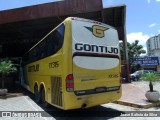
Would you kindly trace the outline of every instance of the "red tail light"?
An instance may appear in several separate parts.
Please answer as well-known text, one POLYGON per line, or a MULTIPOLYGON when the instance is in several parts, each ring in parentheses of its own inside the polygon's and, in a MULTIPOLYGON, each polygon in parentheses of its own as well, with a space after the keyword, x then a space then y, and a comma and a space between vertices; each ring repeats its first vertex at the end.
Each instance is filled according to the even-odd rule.
POLYGON ((73 74, 70 74, 66 76, 66 90, 69 92, 73 92, 74 90, 74 81, 73 74))

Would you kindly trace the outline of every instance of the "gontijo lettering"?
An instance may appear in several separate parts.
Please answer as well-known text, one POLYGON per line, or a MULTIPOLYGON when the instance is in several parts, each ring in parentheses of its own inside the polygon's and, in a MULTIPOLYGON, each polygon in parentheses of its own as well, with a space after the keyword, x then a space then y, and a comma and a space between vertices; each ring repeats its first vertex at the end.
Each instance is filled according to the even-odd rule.
POLYGON ((39 64, 37 64, 35 65, 29 66, 28 68, 28 72, 38 72, 39 70, 39 64))
POLYGON ((118 53, 118 48, 114 47, 101 46, 93 45, 86 44, 80 43, 76 43, 75 46, 75 50, 80 51, 94 52, 103 53, 111 53, 118 54, 119 52, 118 53))

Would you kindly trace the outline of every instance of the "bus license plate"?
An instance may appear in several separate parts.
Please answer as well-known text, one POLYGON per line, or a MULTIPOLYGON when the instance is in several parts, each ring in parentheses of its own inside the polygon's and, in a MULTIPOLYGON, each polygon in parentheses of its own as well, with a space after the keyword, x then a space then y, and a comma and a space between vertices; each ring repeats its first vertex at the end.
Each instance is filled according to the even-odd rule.
POLYGON ((105 92, 106 90, 106 88, 104 87, 100 87, 102 88, 96 88, 95 91, 98 92, 105 92))

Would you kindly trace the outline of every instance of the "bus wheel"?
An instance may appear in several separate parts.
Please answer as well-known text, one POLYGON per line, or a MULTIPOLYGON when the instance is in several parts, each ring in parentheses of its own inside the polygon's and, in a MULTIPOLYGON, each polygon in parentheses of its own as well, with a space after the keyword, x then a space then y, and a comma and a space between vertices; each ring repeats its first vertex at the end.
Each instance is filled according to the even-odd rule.
POLYGON ((44 107, 48 107, 49 104, 45 101, 45 92, 44 88, 42 88, 41 93, 41 98, 42 104, 44 107))
POLYGON ((35 101, 38 103, 40 103, 40 93, 38 92, 38 88, 37 83, 34 87, 34 91, 35 101))

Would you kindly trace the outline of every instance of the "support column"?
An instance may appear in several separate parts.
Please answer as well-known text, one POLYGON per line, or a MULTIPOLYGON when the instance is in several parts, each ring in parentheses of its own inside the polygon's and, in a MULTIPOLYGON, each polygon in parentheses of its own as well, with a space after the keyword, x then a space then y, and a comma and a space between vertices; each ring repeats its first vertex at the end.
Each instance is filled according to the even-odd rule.
POLYGON ((129 61, 127 47, 128 49, 127 44, 126 30, 126 7, 125 7, 123 12, 124 18, 124 28, 123 26, 124 30, 124 34, 123 47, 123 58, 124 58, 123 62, 125 69, 124 70, 126 71, 121 71, 125 73, 124 76, 125 74, 124 78, 125 76, 126 80, 125 82, 130 83, 131 82, 130 78, 129 65, 129 61))

